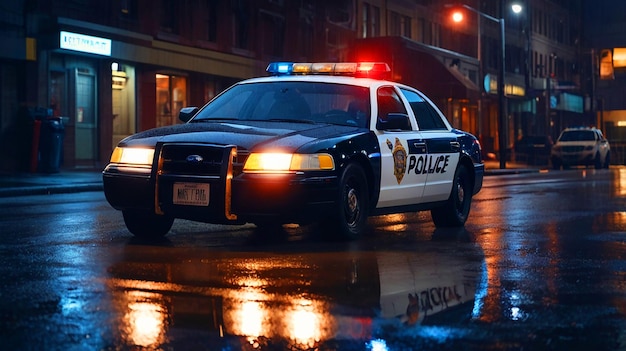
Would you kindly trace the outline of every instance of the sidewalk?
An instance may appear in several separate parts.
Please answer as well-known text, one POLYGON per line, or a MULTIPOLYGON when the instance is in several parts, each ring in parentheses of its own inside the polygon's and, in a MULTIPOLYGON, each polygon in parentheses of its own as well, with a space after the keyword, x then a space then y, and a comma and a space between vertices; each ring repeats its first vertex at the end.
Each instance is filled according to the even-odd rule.
MULTIPOLYGON (((31 173, 27 172, 15 173, 0 173, 0 197, 54 194, 93 191, 103 191, 101 170, 92 169, 86 170, 62 169, 57 173, 31 173)), ((489 160, 485 162, 486 176, 497 175, 526 173, 531 172, 538 172, 541 168, 538 166, 528 166, 524 164, 507 162, 506 169, 500 169, 498 160, 489 160)))
POLYGON ((529 165, 525 163, 517 162, 506 162, 506 168, 502 169, 500 168, 500 164, 498 160, 484 160, 485 168, 485 176, 500 175, 512 174, 529 173, 535 173, 549 168, 549 165, 529 165))
POLYGON ((103 187, 101 170, 90 169, 88 170, 62 170, 57 173, 31 173, 27 172, 13 173, 0 173, 0 197, 53 194, 78 192, 93 191, 102 191, 103 187))

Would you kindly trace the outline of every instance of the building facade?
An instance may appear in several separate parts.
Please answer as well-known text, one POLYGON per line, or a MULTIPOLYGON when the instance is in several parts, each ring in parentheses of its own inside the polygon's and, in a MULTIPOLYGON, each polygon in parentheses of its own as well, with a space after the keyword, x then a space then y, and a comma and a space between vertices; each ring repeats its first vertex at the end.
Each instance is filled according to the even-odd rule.
POLYGON ((584 106, 585 73, 580 64, 582 47, 579 38, 582 18, 580 1, 524 0, 522 14, 511 13, 509 0, 468 0, 465 4, 484 14, 506 20, 505 91, 507 110, 506 125, 501 125, 498 114, 497 88, 500 40, 497 23, 475 13, 463 24, 450 22, 448 1, 435 0, 158 0, 49 0, 17 0, 2 5, 4 14, 0 19, 0 39, 5 49, 0 54, 0 115, 1 171, 32 170, 35 119, 58 118, 63 121, 62 168, 100 168, 105 165, 115 144, 124 137, 141 130, 177 123, 177 112, 184 106, 200 106, 236 81, 263 74, 268 62, 279 60, 310 61, 336 61, 374 59, 389 61, 394 78, 421 89, 434 100, 447 115, 453 125, 478 135, 487 153, 498 154, 500 136, 504 134, 510 147, 519 136, 530 134, 558 135, 559 130, 571 124, 584 124, 593 113, 584 106))
POLYGON ((597 18, 603 18, 601 25, 585 27, 584 43, 587 49, 585 61, 590 71, 594 72, 585 83, 593 93, 590 96, 590 102, 594 107, 599 125, 611 141, 612 160, 613 164, 626 164, 626 100, 623 93, 626 89, 626 27, 626 20, 622 14, 626 11, 626 3, 604 0, 585 3, 584 14, 584 22, 590 22, 597 18))

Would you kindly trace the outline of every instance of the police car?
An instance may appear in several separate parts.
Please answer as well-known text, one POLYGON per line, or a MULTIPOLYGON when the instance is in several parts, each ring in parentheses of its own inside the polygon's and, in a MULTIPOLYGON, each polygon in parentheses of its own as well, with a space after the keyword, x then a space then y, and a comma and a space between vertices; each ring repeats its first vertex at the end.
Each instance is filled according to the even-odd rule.
POLYGON ((367 217, 373 215, 430 210, 435 226, 463 226, 469 215, 472 196, 482 188, 484 169, 479 141, 471 134, 452 128, 440 110, 421 92, 408 86, 383 79, 390 71, 387 63, 300 63, 278 62, 268 65, 269 76, 242 81, 230 87, 201 108, 187 107, 181 110, 179 118, 186 123, 141 132, 126 138, 119 143, 103 173, 104 192, 109 203, 122 212, 127 229, 137 237, 152 238, 166 235, 176 218, 219 224, 253 223, 262 228, 273 228, 286 223, 319 223, 330 229, 324 231, 345 239, 356 239, 367 230, 367 217))

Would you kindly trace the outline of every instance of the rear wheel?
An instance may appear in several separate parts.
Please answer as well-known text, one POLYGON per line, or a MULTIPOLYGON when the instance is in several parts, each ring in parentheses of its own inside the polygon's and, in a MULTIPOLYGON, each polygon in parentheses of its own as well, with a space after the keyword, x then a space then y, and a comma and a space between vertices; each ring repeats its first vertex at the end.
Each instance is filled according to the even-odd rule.
POLYGON ((160 215, 147 211, 141 211, 125 210, 122 211, 125 224, 128 230, 134 235, 139 238, 152 239, 161 238, 167 234, 173 225, 174 219, 172 216, 160 215))
POLYGON ((431 216, 436 227, 458 227, 464 225, 468 217, 471 204, 472 190, 472 186, 470 174, 465 166, 459 166, 455 173, 452 189, 449 197, 444 206, 436 208, 431 210, 431 216))
POLYGON ((338 229, 341 238, 350 240, 359 238, 365 231, 367 223, 369 196, 366 176, 362 168, 356 164, 349 164, 344 170, 340 179, 339 195, 338 202, 338 211, 333 221, 338 229))

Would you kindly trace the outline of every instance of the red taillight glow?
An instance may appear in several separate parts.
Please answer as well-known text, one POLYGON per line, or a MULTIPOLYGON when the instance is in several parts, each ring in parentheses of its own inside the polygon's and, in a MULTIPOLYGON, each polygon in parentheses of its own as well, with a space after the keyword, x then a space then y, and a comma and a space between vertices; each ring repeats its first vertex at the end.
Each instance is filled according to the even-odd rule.
POLYGON ((357 64, 357 68, 355 74, 358 76, 377 77, 377 78, 390 73, 391 70, 387 64, 382 62, 363 62, 357 64))

